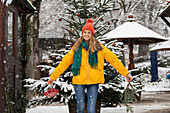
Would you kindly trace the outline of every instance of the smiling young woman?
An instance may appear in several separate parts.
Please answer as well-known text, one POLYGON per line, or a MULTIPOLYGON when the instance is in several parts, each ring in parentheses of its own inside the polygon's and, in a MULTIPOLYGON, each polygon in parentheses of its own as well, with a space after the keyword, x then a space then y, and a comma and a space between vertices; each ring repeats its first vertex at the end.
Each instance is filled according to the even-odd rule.
POLYGON ((67 53, 51 75, 50 74, 50 78, 48 81, 49 84, 52 84, 54 80, 56 80, 72 63, 72 74, 73 72, 72 84, 73 84, 76 96, 77 108, 77 113, 84 113, 85 107, 85 91, 87 88, 87 97, 88 103, 87 107, 88 113, 95 113, 95 108, 98 92, 98 90, 99 84, 103 84, 105 82, 104 73, 104 60, 108 61, 118 72, 126 78, 128 82, 132 80, 132 78, 128 71, 119 60, 115 54, 99 42, 94 36, 95 31, 94 33, 93 21, 92 19, 88 19, 86 23, 82 29, 82 35, 77 41, 74 45, 72 49, 67 53))

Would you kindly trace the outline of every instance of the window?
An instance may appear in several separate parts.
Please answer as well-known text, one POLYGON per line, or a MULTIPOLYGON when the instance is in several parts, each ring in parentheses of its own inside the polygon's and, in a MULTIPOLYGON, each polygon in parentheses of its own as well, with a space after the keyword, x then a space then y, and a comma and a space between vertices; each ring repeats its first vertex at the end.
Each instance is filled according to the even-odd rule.
POLYGON ((22 51, 23 47, 22 49, 23 45, 22 41, 22 37, 23 33, 22 35, 23 31, 21 23, 21 18, 22 17, 18 16, 18 27, 17 40, 18 42, 17 43, 18 51, 17 52, 18 56, 21 56, 22 55, 22 51))
POLYGON ((14 55, 13 50, 14 52, 14 32, 13 34, 14 28, 14 13, 12 11, 8 11, 8 41, 7 39, 8 43, 8 55, 14 55))

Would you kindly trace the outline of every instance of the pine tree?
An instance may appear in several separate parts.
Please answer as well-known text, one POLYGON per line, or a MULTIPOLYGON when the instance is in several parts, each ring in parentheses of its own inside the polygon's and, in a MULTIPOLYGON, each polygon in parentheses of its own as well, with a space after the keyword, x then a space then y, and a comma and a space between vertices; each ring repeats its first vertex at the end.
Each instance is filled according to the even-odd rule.
POLYGON ((71 66, 63 73, 61 75, 56 81, 54 81, 52 85, 48 85, 47 82, 49 78, 48 76, 49 76, 58 65, 61 61, 64 56, 71 48, 71 44, 67 45, 66 46, 66 47, 59 50, 55 50, 49 51, 43 54, 43 62, 39 65, 37 67, 40 71, 41 75, 41 79, 39 80, 37 80, 29 78, 30 79, 25 79, 26 85, 24 86, 30 88, 30 90, 33 90, 40 96, 36 97, 30 101, 28 107, 32 107, 38 105, 50 104, 56 102, 63 103, 67 103, 72 100, 75 99, 75 96, 72 84, 72 75, 71 66), (51 97, 46 97, 44 96, 44 92, 51 88, 58 89, 59 89, 59 95, 49 98, 51 97))
POLYGON ((110 13, 109 13, 114 7, 114 1, 106 0, 100 0, 100 2, 96 2, 93 0, 64 0, 65 6, 65 12, 64 14, 62 13, 59 14, 59 21, 65 21, 66 25, 67 26, 63 27, 69 34, 67 38, 71 40, 70 37, 71 35, 74 39, 72 40, 79 38, 80 36, 82 27, 85 25, 87 19, 92 18, 94 21, 95 37, 97 38, 108 32, 109 29, 110 31, 110 28, 114 28, 115 27, 110 27, 108 26, 113 26, 112 20, 114 19, 110 17, 110 13))
MULTIPOLYGON (((110 62, 105 61, 104 73, 105 79, 105 84, 101 85, 100 84, 100 88, 99 95, 102 97, 100 97, 102 102, 103 102, 105 106, 116 106, 120 104, 121 102, 121 98, 120 98, 122 94, 122 92, 124 89, 123 85, 122 84, 123 80, 124 80, 122 76, 123 75, 118 74, 118 72, 108 63, 110 62)), ((124 43, 118 42, 116 40, 107 42, 109 41, 103 40, 105 41, 99 41, 102 43, 109 49, 119 57, 117 58, 121 58, 122 56, 122 52, 125 50, 122 48, 122 44, 124 43)))

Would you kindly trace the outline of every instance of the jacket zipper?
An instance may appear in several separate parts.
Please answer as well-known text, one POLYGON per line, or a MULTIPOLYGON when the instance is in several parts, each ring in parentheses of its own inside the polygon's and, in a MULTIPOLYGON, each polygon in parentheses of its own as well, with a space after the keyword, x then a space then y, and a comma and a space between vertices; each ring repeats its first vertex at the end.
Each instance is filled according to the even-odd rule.
POLYGON ((88 50, 88 55, 87 53, 88 57, 88 61, 87 59, 88 65, 87 64, 88 67, 88 82, 90 85, 89 74, 89 61, 88 63, 89 57, 89 48, 88 50))

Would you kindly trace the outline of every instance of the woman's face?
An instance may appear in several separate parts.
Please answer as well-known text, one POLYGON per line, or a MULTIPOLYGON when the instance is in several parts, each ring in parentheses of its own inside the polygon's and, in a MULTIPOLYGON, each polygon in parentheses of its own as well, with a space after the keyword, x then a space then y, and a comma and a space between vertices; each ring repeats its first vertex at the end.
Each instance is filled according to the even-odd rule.
POLYGON ((89 30, 84 30, 83 32, 83 36, 84 40, 88 41, 92 36, 92 32, 89 30))

